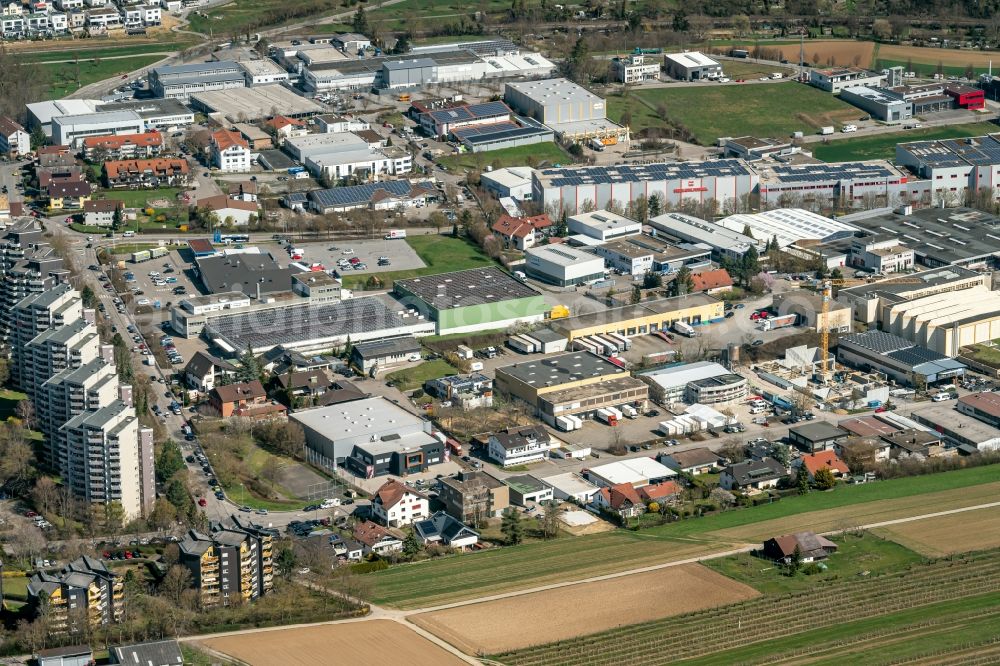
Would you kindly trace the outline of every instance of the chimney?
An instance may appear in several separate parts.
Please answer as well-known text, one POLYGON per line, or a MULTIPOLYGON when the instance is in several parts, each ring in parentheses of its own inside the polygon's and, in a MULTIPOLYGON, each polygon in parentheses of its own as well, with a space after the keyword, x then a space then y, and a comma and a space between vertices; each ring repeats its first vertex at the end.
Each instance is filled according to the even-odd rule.
POLYGON ((121 385, 119 388, 119 399, 129 407, 133 407, 133 387, 130 385, 121 385))

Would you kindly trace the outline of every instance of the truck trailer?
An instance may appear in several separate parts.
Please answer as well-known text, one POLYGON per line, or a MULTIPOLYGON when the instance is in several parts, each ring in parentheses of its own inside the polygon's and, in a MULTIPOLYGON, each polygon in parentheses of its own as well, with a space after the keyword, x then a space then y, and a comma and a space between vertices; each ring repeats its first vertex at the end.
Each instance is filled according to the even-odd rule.
POLYGON ((405 239, 407 235, 407 231, 404 229, 392 229, 387 232, 384 236, 384 240, 401 239, 405 239))
POLYGON ((794 326, 798 323, 798 314, 786 314, 762 320, 759 323, 760 330, 767 331, 794 326))
POLYGON ((673 324, 673 330, 677 333, 685 336, 690 338, 696 336, 695 329, 687 323, 680 321, 678 321, 673 324))
POLYGON ((616 409, 614 412, 609 408, 604 408, 597 410, 596 415, 598 420, 610 426, 618 426, 619 417, 616 409))

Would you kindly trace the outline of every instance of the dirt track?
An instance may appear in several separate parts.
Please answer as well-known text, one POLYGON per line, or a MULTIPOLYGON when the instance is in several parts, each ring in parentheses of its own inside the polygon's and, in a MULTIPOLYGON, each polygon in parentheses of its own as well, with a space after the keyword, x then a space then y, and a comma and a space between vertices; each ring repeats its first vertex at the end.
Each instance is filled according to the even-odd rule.
POLYGON ((622 625, 633 624, 731 603, 759 595, 753 589, 697 564, 696 563, 610 580, 545 591, 517 597, 412 616, 409 620, 444 639, 467 654, 496 653, 598 632, 622 625))

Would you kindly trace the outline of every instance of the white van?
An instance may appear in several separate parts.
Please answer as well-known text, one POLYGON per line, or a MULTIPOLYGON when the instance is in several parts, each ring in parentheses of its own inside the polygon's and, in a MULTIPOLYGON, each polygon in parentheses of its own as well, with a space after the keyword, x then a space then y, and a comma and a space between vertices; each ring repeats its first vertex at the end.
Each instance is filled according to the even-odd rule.
POLYGON ((121 235, 125 238, 129 238, 134 237, 135 233, 136 232, 130 231, 126 231, 121 235))
POLYGON ((845 125, 841 130, 842 133, 849 133, 856 132, 858 128, 854 125, 852 124, 848 124, 850 125, 845 125))
POLYGON ((335 507, 340 506, 341 502, 338 498, 329 498, 328 499, 324 499, 320 506, 323 509, 327 509, 335 507))

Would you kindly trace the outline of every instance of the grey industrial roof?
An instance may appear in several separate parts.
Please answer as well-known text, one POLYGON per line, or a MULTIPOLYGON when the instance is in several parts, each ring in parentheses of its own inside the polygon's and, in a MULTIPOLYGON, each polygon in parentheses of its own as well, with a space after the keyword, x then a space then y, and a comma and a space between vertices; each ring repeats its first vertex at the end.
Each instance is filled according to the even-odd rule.
POLYGON ((178 75, 203 74, 212 73, 228 70, 242 71, 237 62, 233 61, 211 61, 213 62, 195 63, 176 65, 162 66, 154 68, 153 71, 160 77, 178 75))
POLYGON ((128 645, 115 646, 111 648, 116 663, 125 666, 165 666, 169 664, 184 664, 183 657, 177 639, 166 639, 128 645))
POLYGON ((473 144, 487 144, 502 141, 527 138, 532 136, 551 135, 552 129, 539 125, 526 124, 522 126, 509 121, 484 125, 475 125, 453 129, 452 134, 460 140, 473 144))
POLYGON ((846 436, 848 433, 835 425, 821 420, 813 422, 795 426, 789 430, 810 441, 820 441, 838 438, 846 436))
POLYGON ((133 111, 143 118, 147 118, 162 115, 178 115, 191 114, 190 110, 179 101, 171 98, 156 98, 152 99, 132 100, 101 104, 97 106, 97 111, 133 111))
POLYGON ((885 161, 795 164, 771 164, 757 167, 762 182, 795 183, 809 182, 814 183, 825 183, 833 181, 867 179, 884 180, 888 178, 905 176, 902 171, 885 161))
POLYGON ((354 346, 353 351, 359 355, 362 359, 370 359, 379 358, 385 356, 393 356, 415 352, 419 352, 421 348, 419 343, 411 335, 402 337, 385 340, 379 340, 359 343, 354 346))
POLYGON ((742 161, 735 159, 726 159, 698 162, 682 162, 639 164, 622 164, 603 166, 565 167, 544 169, 536 172, 538 179, 547 185, 555 187, 619 183, 702 178, 707 177, 749 176, 753 173, 742 161))
POLYGON ((479 268, 395 281, 398 290, 413 295, 437 310, 486 304, 538 296, 539 292, 496 267, 479 268))
POLYGON ((540 342, 546 343, 549 342, 558 342, 566 339, 566 336, 558 333, 548 328, 541 328, 525 334, 529 337, 540 342))
POLYGON ((326 437, 332 440, 348 436, 356 436, 364 429, 356 427, 358 423, 371 423, 371 434, 381 436, 423 424, 424 420, 383 397, 376 396, 321 408, 302 411, 292 414, 290 418, 321 433, 326 437))
POLYGON ((509 116, 511 111, 504 102, 496 101, 432 110, 422 114, 430 117, 440 123, 449 123, 476 120, 487 117, 509 116))
POLYGON ((887 332, 876 330, 871 330, 864 332, 851 334, 841 337, 840 341, 880 354, 889 354, 897 351, 914 347, 914 343, 904 338, 887 332))
POLYGON ((841 293, 849 293, 853 294, 875 292, 889 294, 894 294, 910 292, 949 283, 958 280, 962 280, 977 276, 977 272, 958 266, 946 266, 946 267, 929 270, 907 276, 907 282, 894 281, 891 279, 841 290, 841 293), (912 284, 909 280, 919 280, 924 284, 912 284))
POLYGON ((985 166, 1000 164, 1000 140, 991 134, 985 136, 956 139, 922 141, 899 144, 898 149, 909 153, 930 167, 985 166))
POLYGON ((402 60, 388 60, 382 63, 384 68, 391 71, 422 68, 433 67, 436 65, 435 61, 429 58, 411 58, 402 60))
POLYGON ((282 151, 273 149, 259 151, 259 158, 269 169, 276 170, 283 170, 297 166, 299 165, 282 151))
POLYGON ((261 294, 291 289, 291 276, 300 273, 297 269, 283 268, 268 254, 235 254, 227 256, 197 258, 196 261, 202 281, 209 290, 214 293, 240 291, 249 296, 256 296, 258 284, 261 294))
POLYGON ((584 351, 579 351, 544 357, 497 368, 495 372, 504 374, 524 383, 538 388, 559 385, 592 377, 627 373, 624 369, 597 355, 584 351))
MULTIPOLYGON (((933 207, 914 210, 908 215, 884 211, 866 216, 859 214, 840 219, 866 230, 896 235, 902 244, 913 249, 918 260, 929 265, 944 265, 964 262, 1000 254, 1000 218, 991 214, 967 208, 957 208, 943 209, 933 207)), ((1000 154, 995 163, 1000 164, 1000 154)))
POLYGON ((407 322, 388 308, 381 300, 375 297, 364 297, 320 305, 298 305, 225 315, 210 319, 208 326, 240 349, 292 344, 308 340, 341 337, 406 326, 407 322))

